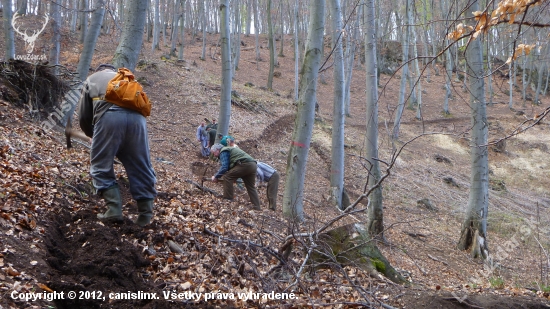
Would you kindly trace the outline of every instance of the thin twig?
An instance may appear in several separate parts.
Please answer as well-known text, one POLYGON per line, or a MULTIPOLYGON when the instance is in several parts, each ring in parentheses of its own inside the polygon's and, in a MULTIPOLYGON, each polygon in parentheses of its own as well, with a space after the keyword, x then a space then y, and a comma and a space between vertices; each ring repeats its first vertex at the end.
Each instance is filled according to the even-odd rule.
POLYGON ((257 244, 249 240, 244 240, 232 239, 224 237, 210 230, 204 226, 203 229, 204 233, 213 236, 218 237, 219 240, 242 244, 254 247, 261 249, 271 255, 278 259, 279 261, 284 262, 284 261, 280 255, 276 252, 270 248, 260 245, 257 244))
POLYGON ((79 193, 81 198, 83 198, 83 195, 82 194, 78 189, 71 185, 67 184, 64 184, 67 186, 73 189, 78 193, 79 193))

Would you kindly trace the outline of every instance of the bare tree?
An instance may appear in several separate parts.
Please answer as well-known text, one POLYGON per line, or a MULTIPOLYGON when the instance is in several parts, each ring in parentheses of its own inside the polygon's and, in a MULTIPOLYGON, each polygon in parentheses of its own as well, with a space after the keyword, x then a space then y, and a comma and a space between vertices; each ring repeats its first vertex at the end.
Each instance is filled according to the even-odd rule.
POLYGON ((87 0, 81 0, 80 3, 80 11, 81 9, 80 16, 80 43, 84 43, 88 28, 88 13, 89 1, 87 0))
POLYGON ((298 20, 299 14, 298 6, 299 0, 295 0, 294 7, 294 63, 295 76, 294 87, 294 100, 296 101, 298 100, 299 90, 299 62, 300 58, 299 47, 298 24, 298 20))
POLYGON ((185 5, 185 0, 178 0, 181 11, 180 34, 181 38, 180 39, 181 46, 178 55, 178 60, 183 61, 181 60, 184 60, 183 54, 184 56, 185 36, 185 30, 184 26, 185 22, 185 13, 184 9, 185 5))
POLYGON ((248 37, 249 37, 251 32, 252 16, 253 11, 252 6, 252 1, 254 0, 246 0, 246 5, 245 3, 246 9, 246 13, 245 22, 246 20, 245 29, 245 36, 248 37))
POLYGON ((407 77, 409 73, 409 60, 410 30, 412 22, 412 5, 411 0, 405 0, 405 25, 402 26, 405 27, 404 35, 402 37, 403 63, 401 71, 402 73, 397 107, 395 115, 394 124, 392 134, 392 139, 398 140, 399 136, 399 132, 401 121, 402 115, 404 110, 406 94, 406 85, 407 77))
MULTIPOLYGON (((231 110, 232 73, 231 48, 229 17, 229 0, 222 0, 219 7, 220 13, 220 23, 221 31, 220 31, 222 63, 222 81, 221 90, 220 107, 218 119, 218 127, 217 132, 223 135, 227 134, 229 129, 231 110)), ((220 141, 217 137, 215 141, 220 141)))
POLYGON ((201 9, 201 24, 203 37, 202 38, 202 47, 201 60, 205 60, 206 58, 206 34, 207 22, 206 13, 205 2, 206 1, 202 0, 200 9, 201 9))
POLYGON ((49 62, 55 66, 54 72, 56 75, 58 70, 57 65, 59 64, 60 46, 61 33, 60 28, 60 24, 62 20, 60 12, 60 5, 53 1, 50 5, 50 14, 52 18, 52 47, 50 51, 50 57, 49 62))
POLYGON ((5 60, 14 59, 15 55, 14 30, 12 24, 12 0, 2 0, 3 12, 3 23, 6 44, 5 49, 5 60))
POLYGON ((83 81, 87 78, 95 47, 98 38, 100 33, 104 15, 105 9, 103 0, 95 0, 96 6, 92 16, 92 20, 91 25, 86 37, 83 50, 82 51, 77 68, 79 78, 83 81))
POLYGON ((19 1, 19 4, 17 12, 18 15, 26 15, 28 6, 28 0, 21 0, 23 1, 19 1))
MULTIPOLYGON (((268 44, 270 56, 268 77, 267 88, 271 90, 272 88, 274 71, 275 63, 275 43, 273 31, 272 18, 272 0, 267 0, 267 12, 268 34, 268 44)), ((320 0, 323 1, 325 0, 320 0)))
POLYGON ((74 33, 76 30, 78 18, 78 6, 79 0, 72 0, 72 8, 70 24, 70 31, 74 33))
POLYGON ((134 0, 132 1, 128 1, 126 8, 127 10, 125 14, 126 18, 123 30, 118 47, 117 48, 113 60, 114 67, 125 67, 133 71, 137 63, 138 56, 141 49, 143 38, 143 34, 146 17, 146 8, 147 0, 134 0))
MULTIPOLYGON (((483 256, 485 259, 488 255, 487 236, 488 192, 488 126, 485 99, 485 90, 482 45, 480 39, 469 40, 466 56, 466 60, 469 68, 468 72, 470 84, 470 100, 472 123, 471 154, 471 171, 469 201, 467 207, 465 219, 463 223, 458 248, 462 250, 471 249, 473 257, 483 256)), ((473 0, 468 10, 470 16, 479 10, 479 4, 477 0, 473 0)))
POLYGON ((280 1, 280 7, 279 5, 280 15, 280 46, 279 53, 276 55, 279 57, 284 57, 284 27, 283 8, 283 1, 280 1))
POLYGON ((308 37, 306 48, 306 52, 302 68, 302 73, 300 84, 300 94, 297 104, 297 112, 291 144, 287 159, 286 180, 283 201, 283 213, 285 217, 295 221, 302 221, 304 217, 303 210, 303 193, 306 165, 313 127, 315 111, 318 72, 322 53, 325 12, 325 0, 310 0, 309 5, 310 19, 308 37))
POLYGON ((362 14, 362 6, 355 5, 351 11, 355 11, 355 16, 356 14, 354 25, 350 28, 349 24, 345 27, 348 29, 348 33, 351 33, 351 38, 349 35, 346 42, 345 59, 345 75, 346 77, 345 82, 344 103, 345 115, 350 117, 350 98, 351 84, 353 73, 354 64, 356 52, 358 37, 359 39, 359 27, 360 17, 362 14))
POLYGON ((178 33, 179 29, 178 24, 180 16, 180 10, 179 1, 176 0, 174 7, 172 26, 171 39, 170 56, 176 56, 175 51, 176 53, 176 47, 178 40, 178 33))
POLYGON ((253 1, 254 19, 254 28, 255 34, 254 32, 255 38, 255 48, 256 58, 255 56, 256 61, 261 61, 260 51, 259 38, 259 28, 258 7, 258 0, 250 0, 253 1))
POLYGON ((341 204, 344 187, 344 124, 345 120, 344 109, 344 90, 345 86, 344 73, 344 65, 342 41, 342 14, 340 0, 330 0, 331 15, 332 21, 332 29, 333 31, 331 35, 332 41, 334 60, 334 71, 333 69, 334 81, 333 116, 332 137, 331 158, 330 193, 333 204, 343 210, 345 206, 341 204))
MULTIPOLYGON (((445 57, 445 75, 444 73, 445 81, 445 95, 443 107, 443 112, 446 116, 450 114, 449 103, 450 98, 451 100, 451 89, 452 67, 452 63, 453 59, 450 52, 450 48, 446 48, 444 53, 445 57)), ((448 0, 442 0, 441 5, 442 3, 442 12, 443 20, 448 20, 447 16, 449 9, 448 0)), ((449 44, 448 38, 445 38, 445 47, 449 44)), ((445 27, 448 27, 448 22, 445 22, 445 27)))
MULTIPOLYGON (((367 115, 366 113, 367 125, 365 155, 371 166, 369 172, 368 185, 373 188, 381 179, 378 155, 378 91, 376 53, 376 43, 375 0, 364 0, 365 24, 365 55, 366 77, 366 95, 367 115)), ((382 191, 379 185, 375 189, 370 197, 369 216, 367 225, 369 234, 373 237, 384 238, 383 233, 384 228, 383 221, 383 214, 382 191)))
POLYGON ((159 34, 160 28, 159 30, 160 24, 160 11, 159 13, 160 7, 159 0, 154 0, 154 13, 153 34, 153 39, 152 50, 156 50, 154 49, 160 50, 159 41, 159 34))
POLYGON ((232 30, 233 35, 232 42, 232 76, 235 76, 235 71, 238 70, 239 60, 240 62, 241 40, 242 24, 241 20, 240 11, 240 0, 233 0, 234 6, 233 18, 234 22, 232 23, 233 27, 233 32, 232 30))

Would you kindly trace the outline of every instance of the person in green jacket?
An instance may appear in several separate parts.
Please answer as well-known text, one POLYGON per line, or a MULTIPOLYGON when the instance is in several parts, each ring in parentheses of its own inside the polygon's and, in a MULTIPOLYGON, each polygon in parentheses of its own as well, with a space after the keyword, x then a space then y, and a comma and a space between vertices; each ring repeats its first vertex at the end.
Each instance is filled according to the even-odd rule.
POLYGON ((256 210, 261 209, 258 193, 255 186, 255 182, 257 169, 257 163, 254 159, 240 148, 230 147, 225 147, 221 144, 217 143, 211 147, 211 153, 220 160, 221 166, 217 173, 212 177, 212 181, 217 182, 223 175, 223 198, 232 201, 234 197, 234 189, 233 184, 239 177, 243 180, 251 202, 256 210))

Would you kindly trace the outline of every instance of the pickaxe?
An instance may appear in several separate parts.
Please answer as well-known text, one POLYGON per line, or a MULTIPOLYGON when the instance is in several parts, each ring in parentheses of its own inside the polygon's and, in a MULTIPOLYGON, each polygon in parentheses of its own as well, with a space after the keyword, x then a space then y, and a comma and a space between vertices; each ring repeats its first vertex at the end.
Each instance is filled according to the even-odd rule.
POLYGON ((66 141, 67 145, 67 149, 68 149, 72 148, 71 137, 79 139, 86 142, 91 142, 91 138, 87 136, 81 131, 76 130, 72 128, 72 121, 70 116, 67 123, 67 124, 65 128, 66 141))

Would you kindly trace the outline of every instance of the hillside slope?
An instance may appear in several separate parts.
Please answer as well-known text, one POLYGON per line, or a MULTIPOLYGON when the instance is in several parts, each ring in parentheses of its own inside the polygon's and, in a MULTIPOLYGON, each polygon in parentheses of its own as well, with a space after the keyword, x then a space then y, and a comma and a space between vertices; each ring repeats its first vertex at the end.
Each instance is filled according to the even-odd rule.
MULTIPOLYGON (((201 119, 217 117, 220 92, 220 59, 216 36, 210 35, 207 60, 199 60, 201 44, 191 38, 185 48, 185 62, 161 59, 168 49, 152 52, 149 44, 145 42, 136 76, 146 80, 146 90, 155 105, 148 122, 153 163, 158 177, 155 222, 143 231, 127 220, 123 225, 105 226, 94 219, 104 203, 92 194, 87 147, 79 144, 71 153, 64 150, 64 137, 57 131, 46 131, 24 110, 0 100, 0 205, 0 246, 0 285, 4 291, 0 305, 8 307, 45 306, 52 303, 41 301, 32 302, 12 299, 10 292, 53 291, 101 292, 107 299, 55 300, 56 308, 163 308, 224 305, 251 307, 311 306, 315 304, 351 306, 365 302, 365 295, 375 308, 383 304, 407 308, 460 308, 466 304, 490 308, 544 308, 548 295, 543 290, 548 269, 546 254, 549 236, 548 163, 549 127, 547 121, 520 135, 508 139, 505 148, 490 153, 491 183, 489 217, 489 245, 499 266, 490 269, 455 248, 468 199, 469 169, 468 129, 470 125, 467 94, 456 81, 450 116, 441 115, 443 76, 433 76, 423 83, 423 121, 414 120, 415 111, 406 110, 399 147, 419 134, 437 132, 446 134, 428 134, 406 145, 383 188, 388 243, 379 245, 385 256, 414 284, 408 288, 394 285, 382 278, 372 278, 354 268, 321 270, 304 274, 295 285, 293 277, 275 277, 280 250, 288 228, 279 211, 251 211, 246 195, 239 196, 237 203, 228 204, 188 183, 192 180, 220 193, 222 185, 202 182, 202 177, 213 175, 218 165, 201 157, 193 134, 201 119), (238 293, 271 293, 295 293, 293 300, 239 300, 238 293), (109 300, 110 293, 156 293, 160 300, 109 300), (163 291, 202 293, 202 299, 164 300, 163 291), (205 293, 220 291, 237 299, 204 299, 205 293), (422 199, 429 199, 437 210, 422 208, 422 199), (362 295, 352 286, 360 284, 362 295)), ((233 87, 242 100, 256 108, 248 109, 233 105, 230 131, 241 147, 259 159, 276 167, 282 173, 280 196, 284 187, 286 156, 293 126, 293 60, 290 43, 285 57, 280 57, 273 93, 262 88, 267 82, 267 61, 254 61, 253 38, 243 38, 244 45, 233 87)), ((307 219, 300 230, 312 231, 339 213, 326 202, 329 181, 332 81, 330 70, 323 73, 318 95, 319 107, 309 159, 304 196, 307 219)), ((346 186, 352 198, 361 194, 367 174, 360 157, 363 146, 366 114, 363 100, 364 74, 358 65, 352 87, 352 116, 346 120, 346 186)), ((501 138, 544 108, 516 102, 516 110, 507 109, 507 95, 498 91, 495 105, 488 108, 491 139, 501 138)), ((383 75, 381 79, 380 119, 382 135, 390 128, 400 80, 383 75)), ((101 36, 92 67, 110 60, 117 36, 101 36)), ((80 47, 70 35, 66 37, 61 63, 74 72, 80 47)), ((115 167, 125 194, 125 213, 130 219, 137 214, 135 204, 129 197, 123 167, 115 167)), ((291 273, 300 269, 305 253, 297 249, 284 268, 291 273)), ((393 150, 384 134, 380 146, 381 159, 388 163, 393 150)), ((363 213, 342 220, 341 224, 365 221, 363 213)), ((504 80, 496 80, 497 89, 506 89, 504 80)), ((45 33, 40 44, 47 46, 49 34, 45 33)), ((550 106, 550 99, 544 97, 542 107, 550 106)), ((268 59, 266 48, 261 49, 263 59, 268 59)))

